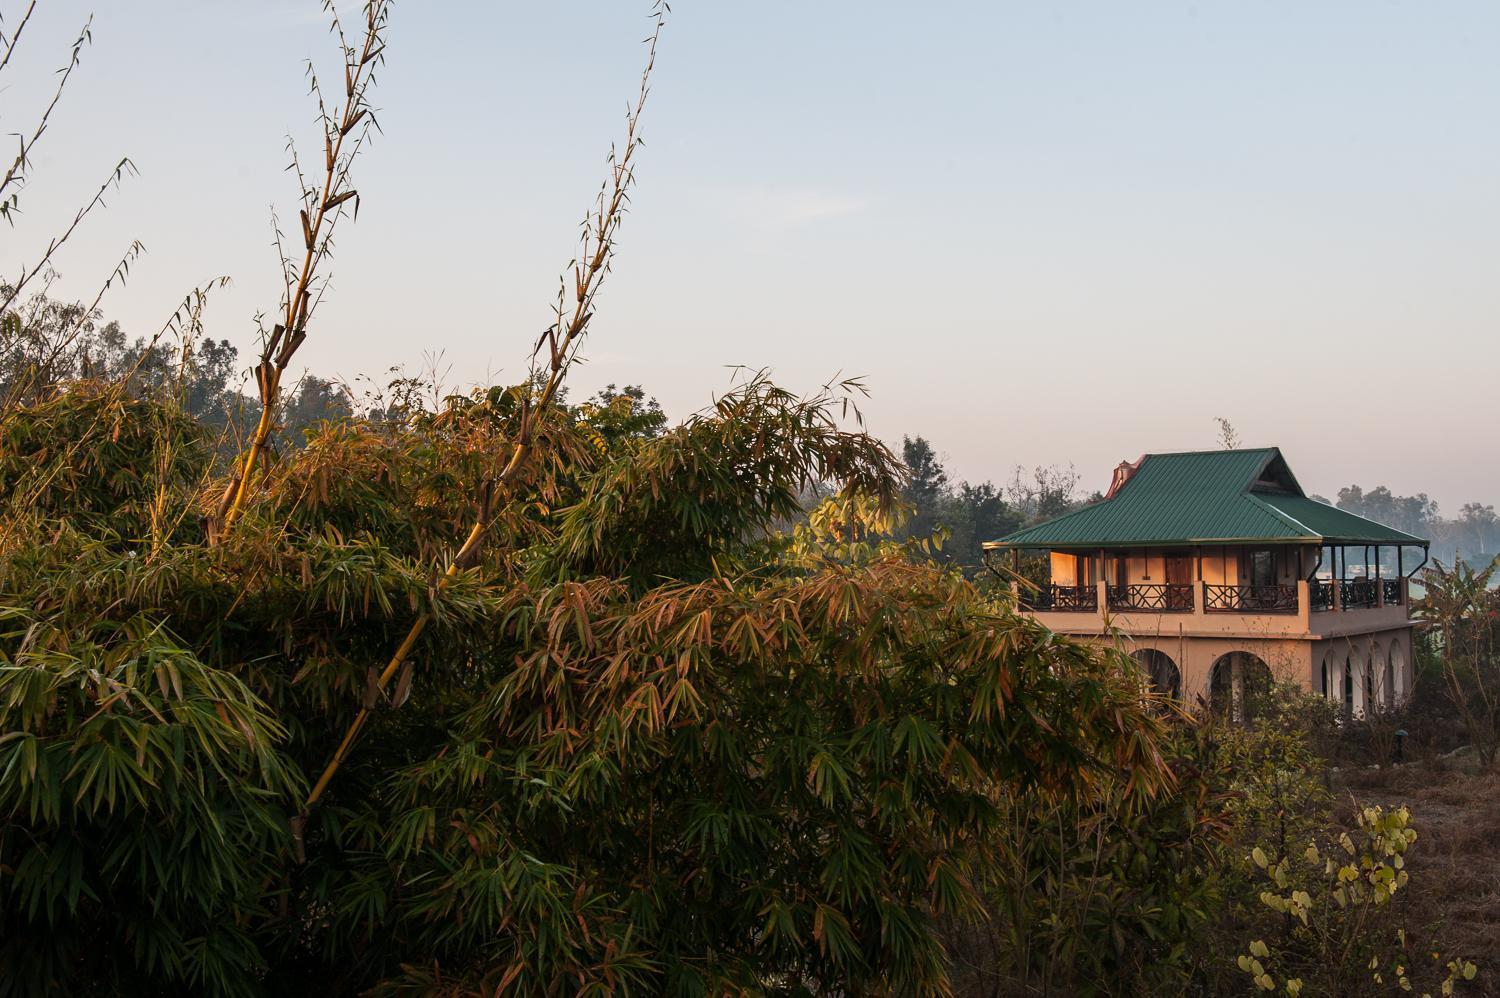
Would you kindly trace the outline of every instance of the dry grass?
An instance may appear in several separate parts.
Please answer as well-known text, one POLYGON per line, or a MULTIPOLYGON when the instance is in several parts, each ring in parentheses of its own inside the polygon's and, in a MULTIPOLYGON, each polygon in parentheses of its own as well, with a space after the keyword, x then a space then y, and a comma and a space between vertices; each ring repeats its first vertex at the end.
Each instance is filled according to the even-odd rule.
POLYGON ((1463 954, 1480 964, 1480 975, 1464 993, 1500 996, 1500 771, 1477 772, 1471 757, 1450 757, 1386 770, 1350 770, 1339 774, 1335 785, 1346 811, 1353 809, 1353 802, 1410 807, 1420 839, 1409 860, 1413 888, 1408 900, 1412 925, 1433 925, 1436 944, 1451 954, 1463 954))

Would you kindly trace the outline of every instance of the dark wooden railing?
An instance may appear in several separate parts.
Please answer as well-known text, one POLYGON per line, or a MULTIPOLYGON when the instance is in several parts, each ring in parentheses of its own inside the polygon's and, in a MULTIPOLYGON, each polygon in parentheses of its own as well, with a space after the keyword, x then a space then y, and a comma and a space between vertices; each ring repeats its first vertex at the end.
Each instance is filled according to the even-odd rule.
POLYGON ((1298 608, 1297 587, 1285 585, 1205 585, 1205 610, 1211 612, 1259 613, 1296 613, 1298 608))
POLYGON ((1310 603, 1312 611, 1332 611, 1334 604, 1334 583, 1326 581, 1313 580, 1309 582, 1310 603))
POLYGON ((1108 604, 1110 609, 1126 611, 1161 612, 1192 612, 1194 605, 1193 584, 1132 584, 1124 586, 1108 586, 1108 604))
POLYGON ((1376 605, 1376 587, 1374 581, 1341 581, 1340 603, 1341 609, 1371 608, 1376 605))
POLYGON ((1049 585, 1039 589, 1023 590, 1020 594, 1020 603, 1024 608, 1035 611, 1084 612, 1096 611, 1098 607, 1098 595, 1096 586, 1069 586, 1049 585))
POLYGON ((1098 586, 1063 586, 1053 585, 1050 592, 1051 602, 1051 609, 1059 611, 1096 611, 1098 607, 1098 586))
MULTIPOLYGON (((1204 584, 1204 611, 1219 613, 1258 613, 1295 614, 1299 608, 1297 585, 1226 585, 1204 584)), ((1378 595, 1386 606, 1399 606, 1402 600, 1402 582, 1398 579, 1368 580, 1315 580, 1308 580, 1311 611, 1353 610, 1376 607, 1378 595)), ((1138 583, 1121 586, 1107 586, 1107 607, 1114 611, 1160 613, 1192 613, 1195 605, 1195 584, 1138 583)), ((1038 589, 1022 590, 1019 596, 1021 607, 1032 611, 1095 612, 1099 607, 1099 593, 1096 585, 1075 586, 1049 585, 1038 589)))

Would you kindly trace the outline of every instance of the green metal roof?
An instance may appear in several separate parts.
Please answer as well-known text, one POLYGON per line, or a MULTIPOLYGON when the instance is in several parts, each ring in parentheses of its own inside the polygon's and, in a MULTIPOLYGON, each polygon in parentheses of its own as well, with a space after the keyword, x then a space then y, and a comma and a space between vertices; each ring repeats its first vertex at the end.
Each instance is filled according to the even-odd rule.
POLYGON ((1187 544, 1290 543, 1402 544, 1426 546, 1427 541, 1306 497, 1277 448, 1213 451, 1145 455, 1132 476, 1108 499, 984 544, 986 548, 1061 548, 1142 547, 1187 544))

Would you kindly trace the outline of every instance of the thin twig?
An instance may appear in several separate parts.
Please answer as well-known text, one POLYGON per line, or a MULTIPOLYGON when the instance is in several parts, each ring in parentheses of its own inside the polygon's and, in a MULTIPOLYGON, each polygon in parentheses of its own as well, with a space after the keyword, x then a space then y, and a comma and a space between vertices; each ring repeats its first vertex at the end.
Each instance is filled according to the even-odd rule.
MULTIPOLYGON (((17 206, 20 186, 24 186, 26 179, 25 171, 30 161, 30 154, 48 127, 52 114, 59 102, 73 72, 80 63, 82 48, 91 41, 92 15, 85 22, 73 44, 68 64, 62 70, 50 101, 39 118, 31 136, 21 136, 17 156, 0 182, 0 216, 13 223, 11 213, 17 206), (13 185, 19 189, 6 196, 5 191, 13 185)), ((14 45, 31 13, 29 8, 26 15, 7 49, 1 68, 8 62, 14 49, 14 45)))
POLYGON ((0 59, 0 71, 3 71, 8 64, 21 35, 28 23, 36 7, 37 0, 31 0, 16 29, 9 39, 4 39, 3 34, 0 34, 0 41, 4 42, 5 48, 4 55, 0 59))
POLYGON ((24 270, 18 282, 9 288, 0 304, 0 312, 7 310, 20 295, 27 284, 48 265, 55 254, 65 244, 85 218, 97 208, 104 206, 104 197, 110 189, 117 188, 127 173, 134 175, 137 171, 132 161, 123 157, 116 165, 110 176, 100 187, 93 197, 78 211, 70 224, 62 234, 53 238, 39 261, 30 270, 24 270))

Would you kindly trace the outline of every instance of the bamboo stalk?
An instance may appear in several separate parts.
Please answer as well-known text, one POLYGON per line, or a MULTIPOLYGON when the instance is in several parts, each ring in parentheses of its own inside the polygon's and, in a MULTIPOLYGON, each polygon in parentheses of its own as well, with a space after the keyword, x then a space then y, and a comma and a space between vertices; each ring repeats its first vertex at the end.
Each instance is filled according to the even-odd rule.
MULTIPOLYGON (((218 506, 213 541, 221 540, 240 516, 254 480, 255 470, 275 426, 277 400, 282 377, 295 353, 306 338, 306 326, 315 302, 312 292, 319 262, 327 254, 333 229, 345 203, 354 198, 357 214, 358 196, 355 190, 346 188, 351 161, 373 121, 365 96, 384 48, 383 33, 388 21, 389 0, 369 0, 365 7, 366 27, 363 44, 356 59, 354 50, 343 44, 342 30, 336 17, 333 25, 339 33, 344 60, 345 97, 336 120, 323 109, 325 171, 315 204, 306 200, 301 213, 305 250, 295 284, 288 280, 284 319, 267 338, 255 373, 262 405, 261 413, 247 450, 237 464, 218 506), (344 140, 364 122, 348 156, 344 156, 344 140)), ((321 94, 314 76, 313 86, 323 110, 321 94)))
MULTIPOLYGON (((478 516, 466 539, 450 561, 438 585, 439 592, 445 590, 460 570, 479 554, 490 522, 489 514, 494 496, 516 476, 534 449, 535 422, 556 399, 593 314, 595 301, 613 254, 614 241, 633 180, 632 156, 639 145, 638 126, 649 92, 649 83, 668 6, 660 1, 653 10, 654 32, 647 40, 648 51, 637 98, 628 114, 624 148, 617 158, 612 149, 610 176, 601 190, 586 228, 579 259, 572 263, 574 299, 569 307, 565 283, 554 309, 555 321, 541 336, 532 350, 531 385, 539 372, 538 361, 545 346, 547 378, 536 398, 523 404, 512 453, 501 471, 482 484, 478 516)), ((346 760, 374 705, 367 703, 361 707, 306 798, 302 811, 292 822, 294 843, 300 857, 305 820, 346 760)), ((373 685, 378 699, 401 668, 431 619, 431 610, 421 611, 373 685)))

